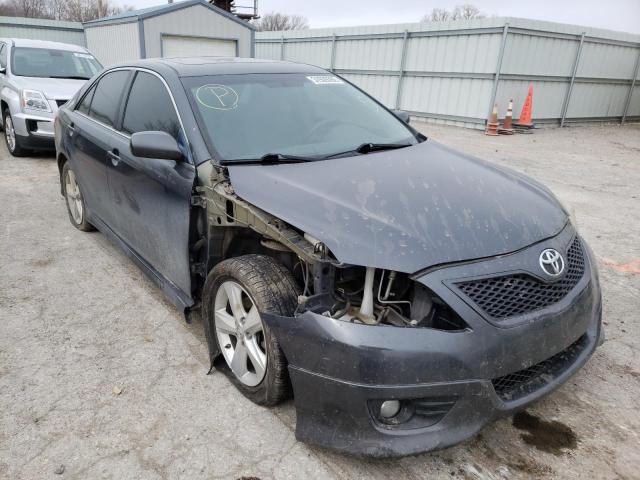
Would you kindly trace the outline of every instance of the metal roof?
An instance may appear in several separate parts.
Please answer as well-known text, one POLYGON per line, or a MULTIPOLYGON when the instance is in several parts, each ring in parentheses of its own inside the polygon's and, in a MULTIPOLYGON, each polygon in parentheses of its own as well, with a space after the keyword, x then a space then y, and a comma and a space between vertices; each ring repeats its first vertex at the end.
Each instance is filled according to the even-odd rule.
POLYGON ((132 22, 149 18, 197 5, 201 5, 251 30, 257 29, 246 21, 244 21, 232 14, 209 3, 205 0, 187 0, 181 2, 156 6, 135 10, 125 11, 118 14, 86 22, 82 23, 86 27, 90 27, 110 24, 125 23, 132 22))
POLYGON ((0 26, 30 27, 63 30, 67 30, 82 31, 83 29, 82 23, 78 22, 73 22, 54 20, 29 18, 23 17, 18 17, 0 16, 0 26))

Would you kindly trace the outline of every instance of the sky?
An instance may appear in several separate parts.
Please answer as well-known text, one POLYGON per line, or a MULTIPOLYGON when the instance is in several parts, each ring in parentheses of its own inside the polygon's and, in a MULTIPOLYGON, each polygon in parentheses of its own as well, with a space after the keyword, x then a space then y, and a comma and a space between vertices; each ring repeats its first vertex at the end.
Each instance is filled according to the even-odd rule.
MULTIPOLYGON (((510 0, 397 0, 398 5, 390 10, 390 6, 397 2, 386 0, 259 0, 259 13, 265 13, 273 11, 307 17, 312 28, 394 23, 416 22, 434 8, 452 9, 455 5, 469 3, 474 5, 487 15, 506 16, 543 20, 630 32, 640 34, 640 0, 510 0)), ((111 0, 117 4, 124 4, 140 8, 166 3, 166 0, 111 0)), ((252 4, 252 0, 236 0, 237 5, 252 4)))

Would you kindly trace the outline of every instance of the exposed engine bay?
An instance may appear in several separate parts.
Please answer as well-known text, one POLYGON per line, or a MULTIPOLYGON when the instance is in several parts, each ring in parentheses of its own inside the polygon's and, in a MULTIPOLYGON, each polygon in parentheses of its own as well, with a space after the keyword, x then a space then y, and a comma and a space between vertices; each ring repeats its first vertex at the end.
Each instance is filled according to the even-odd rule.
POLYGON ((301 298, 300 309, 313 311, 327 317, 354 323, 362 323, 372 325, 391 325, 401 327, 424 327, 442 330, 461 330, 466 328, 465 324, 442 300, 421 284, 412 280, 406 274, 367 267, 348 266, 333 269, 333 289, 329 292, 315 294, 311 291, 310 282, 305 280, 305 291, 301 298))
POLYGON ((436 295, 423 285, 411 279, 408 274, 378 268, 342 264, 320 240, 287 224, 238 197, 229 182, 223 168, 212 171, 212 187, 207 187, 204 197, 211 208, 207 209, 210 232, 209 238, 216 244, 209 245, 209 262, 216 262, 230 255, 238 255, 244 251, 261 252, 274 257, 291 271, 301 290, 298 307, 298 313, 309 310, 327 317, 343 321, 373 325, 390 325, 400 327, 422 327, 453 331, 467 328, 465 322, 436 295), (224 238, 216 238, 215 232, 224 232, 224 238), (237 228, 218 229, 220 225, 237 228))

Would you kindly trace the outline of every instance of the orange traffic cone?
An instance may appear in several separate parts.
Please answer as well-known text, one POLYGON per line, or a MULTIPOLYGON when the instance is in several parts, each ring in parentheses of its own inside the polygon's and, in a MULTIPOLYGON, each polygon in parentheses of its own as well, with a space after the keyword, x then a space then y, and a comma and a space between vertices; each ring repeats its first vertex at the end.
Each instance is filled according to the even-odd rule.
POLYGON ((507 113, 504 119, 503 127, 497 130, 499 134, 504 134, 508 135, 514 133, 512 122, 513 112, 513 101, 514 100, 510 99, 508 105, 507 113))
POLYGON ((519 127, 533 128, 532 117, 532 106, 533 90, 533 86, 534 85, 530 84, 527 97, 524 104, 518 121, 515 125, 519 127))
POLYGON ((494 136, 498 136, 498 125, 499 127, 497 116, 497 104, 494 105, 492 112, 488 120, 487 127, 485 133, 487 135, 494 136))

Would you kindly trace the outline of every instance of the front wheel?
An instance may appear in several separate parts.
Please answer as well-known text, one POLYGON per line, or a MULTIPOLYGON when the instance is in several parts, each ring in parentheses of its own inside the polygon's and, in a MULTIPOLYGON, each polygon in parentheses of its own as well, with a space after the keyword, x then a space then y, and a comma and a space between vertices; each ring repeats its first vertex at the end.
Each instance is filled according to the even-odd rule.
POLYGON ((205 287, 205 319, 208 329, 225 361, 227 375, 235 385, 247 398, 260 405, 275 405, 291 394, 286 360, 276 339, 261 316, 261 312, 292 317, 297 304, 298 289, 290 272, 272 258, 262 255, 246 255, 223 261, 213 269, 205 287))
POLYGON ((15 157, 22 157, 27 155, 28 151, 22 147, 20 137, 16 133, 10 110, 6 109, 3 113, 3 121, 6 146, 11 155, 15 157))

